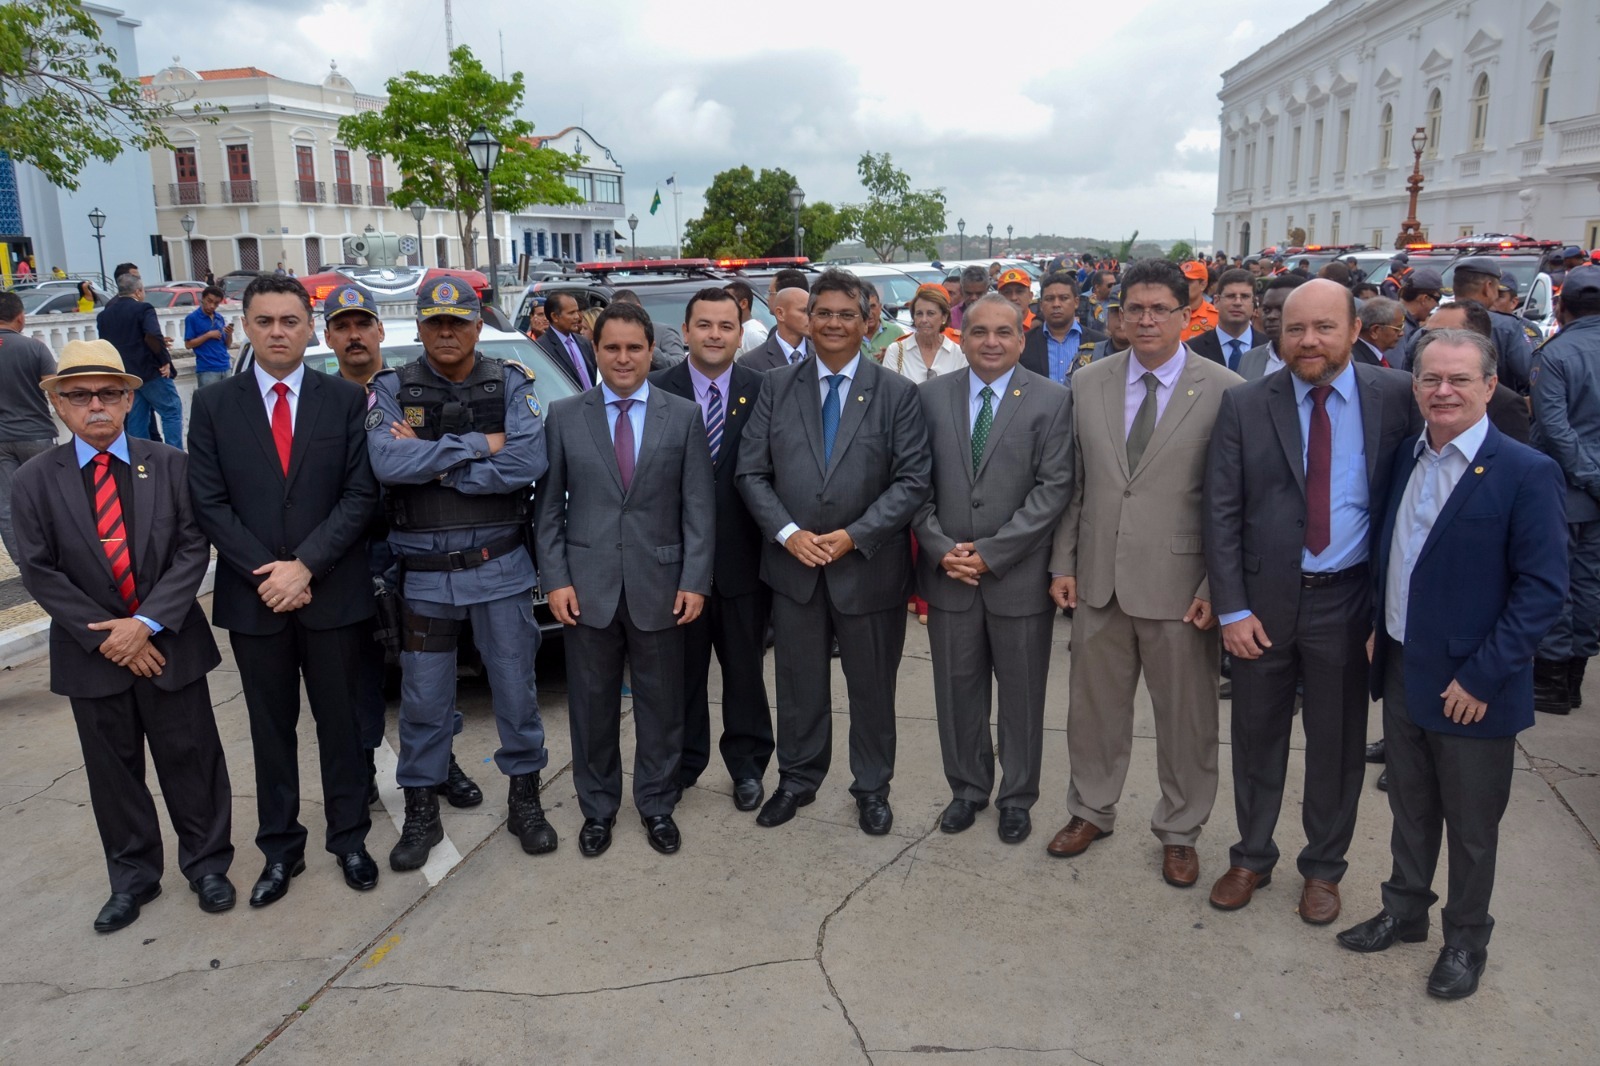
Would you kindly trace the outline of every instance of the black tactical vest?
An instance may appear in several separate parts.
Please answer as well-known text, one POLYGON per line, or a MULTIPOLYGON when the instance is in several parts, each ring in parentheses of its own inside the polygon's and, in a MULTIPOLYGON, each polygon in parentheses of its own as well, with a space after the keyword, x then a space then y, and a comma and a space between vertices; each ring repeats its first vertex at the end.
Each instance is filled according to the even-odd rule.
MULTIPOLYGON (((459 383, 445 382, 426 365, 426 355, 398 368, 399 384, 396 397, 404 419, 420 439, 434 441, 447 434, 504 432, 509 397, 503 361, 479 355, 470 377, 459 383)), ((489 495, 462 493, 436 482, 418 485, 387 485, 385 497, 392 528, 407 531, 432 531, 526 523, 531 513, 531 488, 515 492, 489 495)))

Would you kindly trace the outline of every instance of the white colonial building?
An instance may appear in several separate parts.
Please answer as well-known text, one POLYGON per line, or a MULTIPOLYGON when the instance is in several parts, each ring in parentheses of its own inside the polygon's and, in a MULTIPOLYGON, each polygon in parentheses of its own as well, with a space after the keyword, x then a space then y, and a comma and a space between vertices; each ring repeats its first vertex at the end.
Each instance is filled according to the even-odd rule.
POLYGON ((550 136, 532 138, 535 145, 578 156, 582 160, 578 171, 566 174, 566 182, 583 197, 583 202, 559 205, 534 205, 512 215, 510 232, 520 254, 535 258, 570 259, 578 262, 616 259, 618 233, 623 224, 623 171, 609 148, 599 143, 582 127, 570 126, 550 136))
POLYGON ((1421 167, 1425 182, 1417 215, 1430 239, 1449 240, 1475 232, 1506 232, 1600 246, 1600 4, 1590 0, 1335 0, 1223 74, 1219 176, 1213 240, 1234 254, 1288 241, 1291 230, 1304 230, 1304 243, 1392 245, 1407 211, 1407 180, 1415 163, 1411 139, 1419 126, 1427 136, 1421 167))

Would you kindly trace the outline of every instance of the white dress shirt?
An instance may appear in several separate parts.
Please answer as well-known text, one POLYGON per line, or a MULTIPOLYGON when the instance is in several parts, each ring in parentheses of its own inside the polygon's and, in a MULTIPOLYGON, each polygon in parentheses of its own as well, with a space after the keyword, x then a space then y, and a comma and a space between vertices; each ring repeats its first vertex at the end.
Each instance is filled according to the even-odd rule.
POLYGON ((1287 364, 1278 356, 1276 344, 1269 342, 1268 355, 1263 373, 1263 377, 1271 374, 1282 368, 1287 364))
POLYGON ((275 378, 261 368, 259 361, 255 361, 252 368, 263 400, 269 427, 278 397, 273 387, 280 382, 288 386, 287 400, 289 405, 292 431, 296 423, 298 408, 305 368, 303 362, 282 379, 275 378))
POLYGON ((884 352, 883 365, 915 383, 919 384, 931 378, 954 372, 968 365, 963 353, 946 335, 940 334, 940 345, 931 368, 926 362, 913 332, 890 343, 884 352))
POLYGON ((1155 424, 1159 423, 1187 360, 1187 349, 1181 344, 1176 354, 1152 371, 1145 367, 1136 356, 1130 353, 1125 394, 1125 438, 1131 431, 1132 425, 1145 398, 1147 391, 1142 379, 1145 372, 1153 373, 1157 379, 1155 424))
POLYGON ((791 346, 783 337, 780 331, 774 329, 769 336, 775 337, 787 363, 792 364, 797 363, 796 352, 803 358, 807 352, 805 339, 801 338, 799 345, 791 346))
POLYGON ((752 317, 743 324, 742 331, 741 353, 750 351, 760 347, 765 343, 768 337, 768 328, 760 321, 752 317))

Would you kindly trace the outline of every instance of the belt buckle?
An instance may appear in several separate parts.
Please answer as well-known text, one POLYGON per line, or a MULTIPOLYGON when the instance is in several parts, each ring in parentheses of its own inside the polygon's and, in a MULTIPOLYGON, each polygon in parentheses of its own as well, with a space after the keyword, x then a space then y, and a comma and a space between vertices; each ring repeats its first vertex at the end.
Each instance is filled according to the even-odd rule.
POLYGON ((459 551, 450 551, 446 556, 450 571, 454 572, 463 570, 467 568, 463 552, 459 551))

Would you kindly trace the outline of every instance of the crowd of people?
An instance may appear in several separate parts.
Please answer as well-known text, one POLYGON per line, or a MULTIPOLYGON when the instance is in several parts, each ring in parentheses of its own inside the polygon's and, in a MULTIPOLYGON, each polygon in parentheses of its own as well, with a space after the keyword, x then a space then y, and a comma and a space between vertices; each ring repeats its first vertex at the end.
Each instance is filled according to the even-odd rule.
MULTIPOLYGON (((480 298, 459 278, 433 278, 418 294, 419 359, 385 370, 377 302, 358 284, 341 285, 316 309, 295 278, 262 274, 242 296, 254 366, 196 391, 186 452, 148 440, 149 387, 171 362, 130 324, 131 345, 79 340, 24 365, 2 383, 48 423, 47 398, 73 439, 41 447, 15 472, 8 548, 52 621, 52 689, 72 700, 112 885, 96 930, 125 928, 160 891, 163 849, 141 755, 148 744, 179 841, 179 868, 207 912, 233 907, 230 783, 205 680, 221 658, 196 597, 211 546, 218 558, 210 624, 228 633, 250 720, 262 870, 248 902, 272 905, 307 866, 295 747, 302 681, 318 737, 326 847, 352 889, 372 889, 380 873, 366 846, 384 728, 385 644, 400 666, 398 782, 406 811, 390 869, 422 868, 444 836, 440 805, 478 806, 485 794, 457 763, 456 651, 470 629, 490 686, 511 835, 533 856, 559 847, 539 793, 548 758, 535 678, 537 588, 563 631, 580 855, 605 854, 624 801, 619 727, 626 679, 636 737, 631 796, 651 848, 669 856, 684 847, 674 808, 720 753, 735 807, 774 829, 819 797, 831 768, 833 657, 846 685, 849 790, 865 834, 892 830, 897 685, 910 610, 926 626, 947 801, 938 829, 962 833, 993 803, 999 840, 1022 844, 1042 789, 1042 740, 1053 627, 1070 614, 1065 825, 1047 843, 1050 856, 1080 857, 1115 829, 1130 763, 1135 690, 1142 677, 1155 714, 1158 798, 1149 817, 1166 883, 1187 889, 1202 875, 1196 845, 1218 792, 1221 670, 1228 669, 1236 839, 1209 901, 1236 912, 1274 877, 1294 715, 1306 736, 1298 915, 1316 926, 1337 920, 1368 750, 1368 698, 1381 699, 1393 859, 1380 913, 1337 937, 1363 953, 1428 938, 1440 842, 1448 837, 1450 876, 1430 994, 1470 996, 1486 964, 1498 824, 1509 796, 1514 738, 1541 711, 1569 713, 1600 628, 1600 331, 1600 268, 1568 271, 1560 299, 1561 331, 1535 354, 1493 307, 1498 271, 1492 259, 1458 264, 1455 303, 1442 306, 1421 269, 1394 296, 1357 295, 1359 280, 1217 261, 1056 264, 1034 297, 1026 274, 973 267, 915 292, 909 330, 885 318, 873 288, 847 271, 779 271, 768 280, 774 328, 752 331, 748 281, 701 289, 672 328, 685 358, 653 369, 661 329, 635 300, 615 299, 588 326, 570 295, 545 303, 538 343, 579 389, 545 409, 526 367, 482 355, 480 298), (339 374, 303 365, 319 317, 339 374), (707 684, 713 653, 722 675, 721 733, 711 723, 707 684)), ((230 342, 225 326, 201 320, 190 347, 230 342)))

